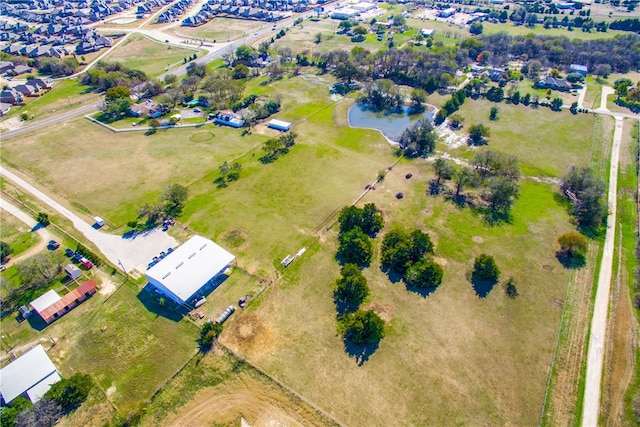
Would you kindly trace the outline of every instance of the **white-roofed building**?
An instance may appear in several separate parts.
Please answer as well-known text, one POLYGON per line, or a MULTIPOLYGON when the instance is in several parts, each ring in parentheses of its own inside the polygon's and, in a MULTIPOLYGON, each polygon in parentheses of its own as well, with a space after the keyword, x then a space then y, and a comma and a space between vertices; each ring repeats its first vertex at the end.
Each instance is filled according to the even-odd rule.
POLYGON ((19 396, 24 395, 30 399, 33 403, 37 402, 49 389, 51 385, 61 380, 61 378, 55 366, 51 361, 43 347, 38 345, 0 370, 0 393, 5 404, 9 403, 19 396))
POLYGON ((32 301, 30 304, 37 312, 42 312, 60 300, 61 298, 59 294, 53 290, 49 290, 44 294, 32 301))
POLYGON ((212 285, 230 266, 235 260, 235 256, 224 249, 211 240, 196 235, 161 260, 146 272, 147 281, 160 292, 179 304, 192 303, 194 298, 198 299, 198 293, 208 285, 212 285))

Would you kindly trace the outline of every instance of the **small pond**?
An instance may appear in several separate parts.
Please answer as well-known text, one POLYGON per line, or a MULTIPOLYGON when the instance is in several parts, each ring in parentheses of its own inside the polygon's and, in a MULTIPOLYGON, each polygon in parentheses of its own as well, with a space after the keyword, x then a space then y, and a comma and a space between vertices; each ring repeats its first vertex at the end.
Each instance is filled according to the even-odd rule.
POLYGON ((393 142, 399 142, 403 131, 420 119, 426 116, 433 120, 434 112, 427 111, 417 114, 410 114, 410 107, 403 107, 402 112, 393 113, 372 110, 365 104, 356 104, 349 110, 348 114, 349 126, 356 128, 366 128, 379 130, 389 140, 393 142))

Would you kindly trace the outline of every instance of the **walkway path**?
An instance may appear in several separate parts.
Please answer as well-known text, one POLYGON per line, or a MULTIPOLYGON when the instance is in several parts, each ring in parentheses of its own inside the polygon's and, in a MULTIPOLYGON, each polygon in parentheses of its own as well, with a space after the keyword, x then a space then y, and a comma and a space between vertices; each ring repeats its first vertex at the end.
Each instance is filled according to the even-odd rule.
POLYGON ((136 269, 142 272, 146 271, 146 266, 154 257, 169 247, 175 247, 179 244, 173 237, 157 229, 130 238, 109 234, 95 229, 88 223, 65 207, 5 168, 0 166, 0 174, 45 203, 71 221, 76 229, 82 233, 87 239, 93 243, 112 264, 122 266, 128 273, 136 269))
MULTIPOLYGON (((34 255, 43 250, 47 247, 49 240, 53 240, 53 235, 45 228, 41 227, 34 231, 38 234, 40 239, 38 243, 17 256, 10 259, 5 265, 8 266, 17 263, 34 255)), ((9 213, 24 223, 29 227, 29 230, 33 230, 37 224, 36 220, 5 199, 0 196, 0 208, 9 213)))
MULTIPOLYGON (((623 125, 623 119, 616 116, 614 138, 611 156, 609 181, 608 202, 609 213, 607 219, 607 227, 599 273, 588 347, 586 376, 582 420, 582 427, 596 427, 598 423, 604 352, 604 345, 606 330, 614 251, 617 199, 617 184, 619 159, 623 125)), ((604 105, 606 109, 606 97, 603 90, 604 105)))

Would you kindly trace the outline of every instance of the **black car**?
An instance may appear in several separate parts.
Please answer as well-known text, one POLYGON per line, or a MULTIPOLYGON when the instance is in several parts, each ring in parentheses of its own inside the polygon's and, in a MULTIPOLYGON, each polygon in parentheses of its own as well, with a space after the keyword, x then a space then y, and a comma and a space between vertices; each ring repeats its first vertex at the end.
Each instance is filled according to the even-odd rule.
POLYGON ((58 249, 60 247, 60 243, 54 240, 50 240, 48 244, 48 247, 52 250, 58 249))

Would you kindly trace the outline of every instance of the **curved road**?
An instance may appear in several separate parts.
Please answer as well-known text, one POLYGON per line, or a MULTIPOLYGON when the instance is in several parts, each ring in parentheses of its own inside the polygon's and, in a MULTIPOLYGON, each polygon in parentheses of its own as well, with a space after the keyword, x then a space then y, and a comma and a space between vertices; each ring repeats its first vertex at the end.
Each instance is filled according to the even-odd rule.
POLYGON ((0 166, 0 174, 40 200, 71 221, 76 229, 82 233, 87 239, 96 245, 100 252, 114 265, 119 265, 128 272, 137 269, 143 273, 146 269, 146 265, 151 261, 153 257, 170 247, 176 247, 178 242, 168 234, 156 229, 149 232, 140 234, 132 238, 124 238, 120 236, 109 234, 95 229, 88 223, 65 207, 5 168, 0 166))

